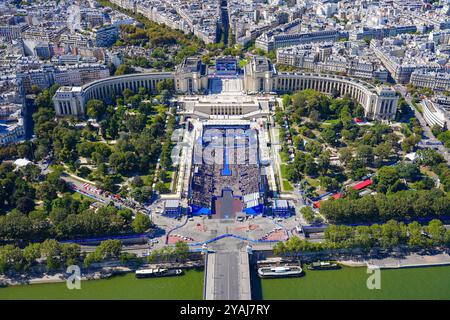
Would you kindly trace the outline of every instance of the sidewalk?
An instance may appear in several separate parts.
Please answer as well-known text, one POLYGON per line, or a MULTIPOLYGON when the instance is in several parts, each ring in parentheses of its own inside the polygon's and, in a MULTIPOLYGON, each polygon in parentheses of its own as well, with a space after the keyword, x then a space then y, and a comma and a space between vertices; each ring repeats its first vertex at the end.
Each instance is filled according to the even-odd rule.
POLYGON ((356 260, 347 260, 339 261, 341 264, 352 267, 358 267, 365 266, 378 267, 382 269, 397 268, 419 267, 430 266, 450 265, 450 254, 444 253, 433 255, 421 255, 414 253, 400 259, 399 258, 391 257, 380 259, 356 260))

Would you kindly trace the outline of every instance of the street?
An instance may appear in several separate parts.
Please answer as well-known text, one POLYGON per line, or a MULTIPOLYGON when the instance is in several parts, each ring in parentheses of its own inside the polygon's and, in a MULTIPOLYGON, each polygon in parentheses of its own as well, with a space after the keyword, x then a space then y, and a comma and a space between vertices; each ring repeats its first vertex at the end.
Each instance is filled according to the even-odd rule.
MULTIPOLYGON (((424 137, 431 142, 440 142, 434 136, 430 128, 426 122, 423 116, 412 104, 412 100, 410 95, 408 95, 406 87, 401 85, 397 84, 394 85, 394 89, 400 92, 413 111, 415 116, 418 120, 422 128, 424 137)), ((450 166, 450 156, 447 148, 440 143, 437 147, 437 151, 442 155, 450 166)))

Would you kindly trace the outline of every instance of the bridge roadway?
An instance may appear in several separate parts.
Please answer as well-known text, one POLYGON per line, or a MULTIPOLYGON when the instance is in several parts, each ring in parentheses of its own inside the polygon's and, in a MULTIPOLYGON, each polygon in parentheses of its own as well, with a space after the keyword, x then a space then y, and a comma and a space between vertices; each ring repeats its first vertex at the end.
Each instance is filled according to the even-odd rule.
POLYGON ((243 250, 234 250, 232 251, 220 251, 208 254, 205 272, 205 277, 204 300, 251 300, 250 272, 249 263, 249 258, 248 253, 243 250))

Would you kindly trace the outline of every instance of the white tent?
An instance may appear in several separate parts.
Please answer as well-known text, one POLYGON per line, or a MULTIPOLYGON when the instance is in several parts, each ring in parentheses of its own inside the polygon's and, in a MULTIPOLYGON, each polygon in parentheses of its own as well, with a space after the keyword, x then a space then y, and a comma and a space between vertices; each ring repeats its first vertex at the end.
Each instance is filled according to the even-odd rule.
POLYGON ((24 167, 31 163, 32 162, 25 158, 19 158, 21 159, 17 159, 14 163, 15 166, 19 168, 22 167, 24 167))
POLYGON ((415 152, 412 152, 407 154, 406 153, 405 158, 410 160, 411 161, 416 161, 414 160, 418 157, 417 156, 415 152))

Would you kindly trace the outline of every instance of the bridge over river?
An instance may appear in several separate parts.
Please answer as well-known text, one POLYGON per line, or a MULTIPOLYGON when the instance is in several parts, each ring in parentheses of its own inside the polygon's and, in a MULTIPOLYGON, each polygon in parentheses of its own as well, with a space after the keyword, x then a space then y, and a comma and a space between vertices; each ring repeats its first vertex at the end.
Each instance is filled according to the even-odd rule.
POLYGON ((249 263, 249 254, 244 250, 226 250, 208 254, 205 269, 204 294, 204 300, 251 300, 250 270, 249 263))

